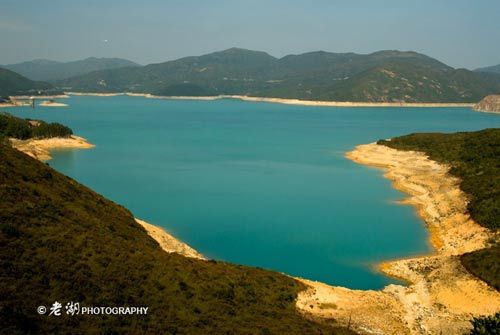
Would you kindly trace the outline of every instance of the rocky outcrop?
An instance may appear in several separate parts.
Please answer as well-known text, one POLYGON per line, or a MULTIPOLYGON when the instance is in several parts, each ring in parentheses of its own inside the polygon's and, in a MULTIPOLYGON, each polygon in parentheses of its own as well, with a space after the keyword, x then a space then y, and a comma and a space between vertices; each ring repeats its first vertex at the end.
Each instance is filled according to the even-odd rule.
POLYGON ((472 108, 477 111, 488 112, 500 113, 500 94, 496 95, 489 95, 484 98, 477 104, 472 108))

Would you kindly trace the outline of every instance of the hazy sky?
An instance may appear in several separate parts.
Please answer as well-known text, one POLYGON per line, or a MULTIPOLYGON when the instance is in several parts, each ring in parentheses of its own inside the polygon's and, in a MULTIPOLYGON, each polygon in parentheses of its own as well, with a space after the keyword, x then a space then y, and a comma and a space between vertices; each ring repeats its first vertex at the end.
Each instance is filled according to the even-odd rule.
POLYGON ((102 57, 121 57, 145 64, 212 52, 235 46, 249 49, 265 51, 276 57, 316 50, 367 53, 383 49, 414 50, 436 58, 454 67, 474 68, 500 63, 500 0, 278 0, 79 0, 0 0, 0 65, 41 58, 64 61, 80 59, 91 56, 102 57))

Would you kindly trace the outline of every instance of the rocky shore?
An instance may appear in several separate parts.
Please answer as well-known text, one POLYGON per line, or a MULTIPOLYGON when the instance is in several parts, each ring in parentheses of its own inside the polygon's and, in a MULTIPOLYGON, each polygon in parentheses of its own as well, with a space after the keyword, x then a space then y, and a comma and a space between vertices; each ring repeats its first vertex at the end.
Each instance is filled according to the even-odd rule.
POLYGON ((482 99, 478 104, 474 105, 473 109, 477 111, 486 112, 496 113, 500 113, 500 94, 498 95, 489 95, 482 99))
POLYGON ((459 189, 458 179, 448 174, 449 167, 440 164, 427 158, 423 153, 397 150, 373 143, 359 146, 346 156, 353 161, 370 166, 383 168, 386 172, 384 176, 393 181, 393 187, 410 195, 401 203, 415 206, 430 232, 430 242, 435 251, 429 255, 386 262, 380 265, 380 270, 389 275, 407 281, 409 286, 397 285, 389 285, 380 291, 351 290, 306 280, 301 280, 311 288, 299 294, 297 306, 304 314, 316 317, 333 318, 344 325, 348 324, 362 334, 463 334, 470 326, 469 320, 474 316, 489 315, 500 310, 500 293, 472 275, 460 264, 459 256, 465 253, 484 248, 493 234, 473 221, 469 216, 466 209, 467 201, 466 195, 459 189))

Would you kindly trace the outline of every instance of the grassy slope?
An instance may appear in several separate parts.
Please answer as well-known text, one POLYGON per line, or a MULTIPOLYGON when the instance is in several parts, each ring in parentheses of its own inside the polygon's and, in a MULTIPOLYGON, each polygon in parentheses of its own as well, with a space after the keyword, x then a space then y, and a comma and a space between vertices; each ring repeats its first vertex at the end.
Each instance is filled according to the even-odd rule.
POLYGON ((6 334, 47 333, 76 334, 80 333, 179 334, 351 334, 345 330, 336 330, 331 326, 304 319, 295 309, 294 302, 297 292, 305 288, 300 283, 286 276, 273 272, 219 262, 194 260, 163 252, 155 241, 137 224, 128 210, 110 201, 45 165, 5 145, 0 143, 0 252, 0 332, 6 334), (35 308, 39 305, 49 306, 56 300, 60 302, 77 301, 84 305, 99 306, 150 306, 148 316, 104 317, 62 316, 58 318, 38 315, 35 308))
MULTIPOLYGON (((471 216, 475 221, 483 226, 496 231, 500 228, 500 129, 487 129, 476 132, 466 132, 450 134, 426 133, 413 134, 394 138, 390 141, 379 141, 379 143, 397 149, 422 151, 429 155, 431 159, 451 165, 450 173, 461 179, 460 187, 469 197, 468 209, 471 216)), ((470 271, 500 291, 500 243, 493 241, 493 247, 464 255, 461 259, 464 266, 470 271)))

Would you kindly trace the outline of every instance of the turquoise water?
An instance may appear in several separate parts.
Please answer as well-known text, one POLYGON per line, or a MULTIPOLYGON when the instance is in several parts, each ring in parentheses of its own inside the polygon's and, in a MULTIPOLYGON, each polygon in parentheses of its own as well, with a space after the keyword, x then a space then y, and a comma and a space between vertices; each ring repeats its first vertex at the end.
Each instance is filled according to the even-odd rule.
POLYGON ((130 209, 135 216, 163 227, 204 254, 215 259, 272 269, 294 275, 353 288, 376 289, 394 281, 374 271, 372 266, 382 260, 424 253, 429 250, 425 227, 412 207, 394 204, 405 195, 393 189, 380 170, 359 165, 344 158, 344 153, 359 144, 413 132, 475 130, 490 127, 500 127, 500 117, 459 108, 342 108, 293 106, 232 100, 206 101, 173 101, 120 96, 116 97, 73 97, 68 100, 69 108, 8 109, 16 115, 65 123, 97 146, 91 150, 56 151, 49 165, 130 209))

